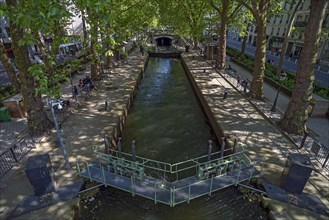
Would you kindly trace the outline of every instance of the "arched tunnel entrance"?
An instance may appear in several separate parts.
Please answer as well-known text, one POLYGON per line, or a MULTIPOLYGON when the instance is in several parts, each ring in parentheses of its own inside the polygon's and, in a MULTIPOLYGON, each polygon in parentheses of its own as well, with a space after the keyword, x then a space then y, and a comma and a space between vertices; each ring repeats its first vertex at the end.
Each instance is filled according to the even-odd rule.
POLYGON ((160 37, 156 39, 156 42, 157 46, 171 46, 172 44, 172 39, 168 37, 160 37))

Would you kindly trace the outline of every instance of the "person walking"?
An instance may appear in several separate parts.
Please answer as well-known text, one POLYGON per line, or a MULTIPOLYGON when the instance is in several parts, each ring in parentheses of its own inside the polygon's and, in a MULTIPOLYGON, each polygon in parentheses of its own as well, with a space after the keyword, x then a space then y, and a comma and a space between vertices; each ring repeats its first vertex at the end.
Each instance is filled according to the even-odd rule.
POLYGON ((237 87, 239 87, 241 79, 240 76, 237 76, 237 87))
POLYGON ((75 102, 78 102, 78 89, 76 85, 74 85, 74 87, 72 89, 73 98, 77 101, 75 102))

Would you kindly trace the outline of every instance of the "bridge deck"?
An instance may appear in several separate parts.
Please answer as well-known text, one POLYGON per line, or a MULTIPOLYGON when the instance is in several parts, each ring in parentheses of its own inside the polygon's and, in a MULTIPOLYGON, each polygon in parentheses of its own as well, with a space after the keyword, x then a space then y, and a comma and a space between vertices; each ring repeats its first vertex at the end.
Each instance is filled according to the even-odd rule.
POLYGON ((258 175, 259 173, 252 167, 242 166, 240 170, 229 172, 224 175, 214 176, 204 180, 199 180, 194 176, 171 183, 164 180, 147 176, 143 181, 135 180, 132 175, 131 178, 124 176, 118 175, 108 170, 107 165, 101 164, 97 162, 93 162, 80 172, 80 176, 90 179, 92 181, 100 182, 125 191, 130 192, 134 195, 137 195, 154 200, 156 204, 158 202, 172 206, 185 202, 189 202, 190 200, 213 192, 249 179, 258 175))

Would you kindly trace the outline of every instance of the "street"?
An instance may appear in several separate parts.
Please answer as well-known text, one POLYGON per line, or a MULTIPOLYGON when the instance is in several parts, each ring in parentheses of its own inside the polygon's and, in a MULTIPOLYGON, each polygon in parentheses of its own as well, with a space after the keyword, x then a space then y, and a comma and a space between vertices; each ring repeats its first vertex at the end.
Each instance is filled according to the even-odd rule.
MULTIPOLYGON (((315 75, 315 81, 324 86, 329 87, 329 68, 325 66, 316 64, 315 67, 314 71, 315 75)), ((287 71, 294 73, 296 72, 298 63, 298 60, 294 59, 292 59, 286 56, 284 61, 283 68, 286 72, 287 71)), ((242 42, 240 42, 231 38, 227 38, 227 46, 240 50, 241 50, 241 46, 242 42)), ((279 60, 279 56, 275 56, 277 55, 268 51, 267 51, 266 54, 266 60, 271 59, 269 60, 274 60, 274 64, 278 66, 279 60)), ((246 54, 251 56, 254 57, 255 53, 255 47, 252 46, 247 44, 246 50, 246 54)))

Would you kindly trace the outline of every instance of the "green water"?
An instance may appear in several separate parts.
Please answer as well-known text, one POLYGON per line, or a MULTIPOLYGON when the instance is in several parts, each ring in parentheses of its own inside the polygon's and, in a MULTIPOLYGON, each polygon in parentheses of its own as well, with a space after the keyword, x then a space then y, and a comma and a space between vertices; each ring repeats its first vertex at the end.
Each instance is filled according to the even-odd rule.
MULTIPOLYGON (((140 156, 172 163, 207 154, 207 141, 214 138, 189 84, 179 60, 155 58, 150 60, 133 105, 129 113, 123 133, 123 151, 131 153, 131 140, 136 139, 136 153, 140 156)), ((81 201, 82 210, 80 219, 99 219, 140 220, 144 219, 151 220, 188 220, 192 220, 251 219, 268 219, 268 215, 259 205, 258 195, 244 194, 234 187, 229 187, 214 193, 210 196, 205 196, 191 200, 189 204, 185 203, 172 207, 161 204, 156 204, 152 201, 138 196, 132 196, 131 193, 125 192, 110 187, 104 188, 97 194, 94 201, 90 202, 81 201)))
POLYGON ((183 68, 179 60, 175 59, 151 58, 145 72, 145 76, 142 80, 132 107, 129 112, 125 126, 123 130, 123 148, 125 152, 131 152, 131 141, 135 139, 136 152, 138 156, 144 157, 165 162, 174 163, 207 154, 207 146, 208 140, 213 138, 211 134, 211 130, 206 122, 205 118, 186 76, 183 68))

